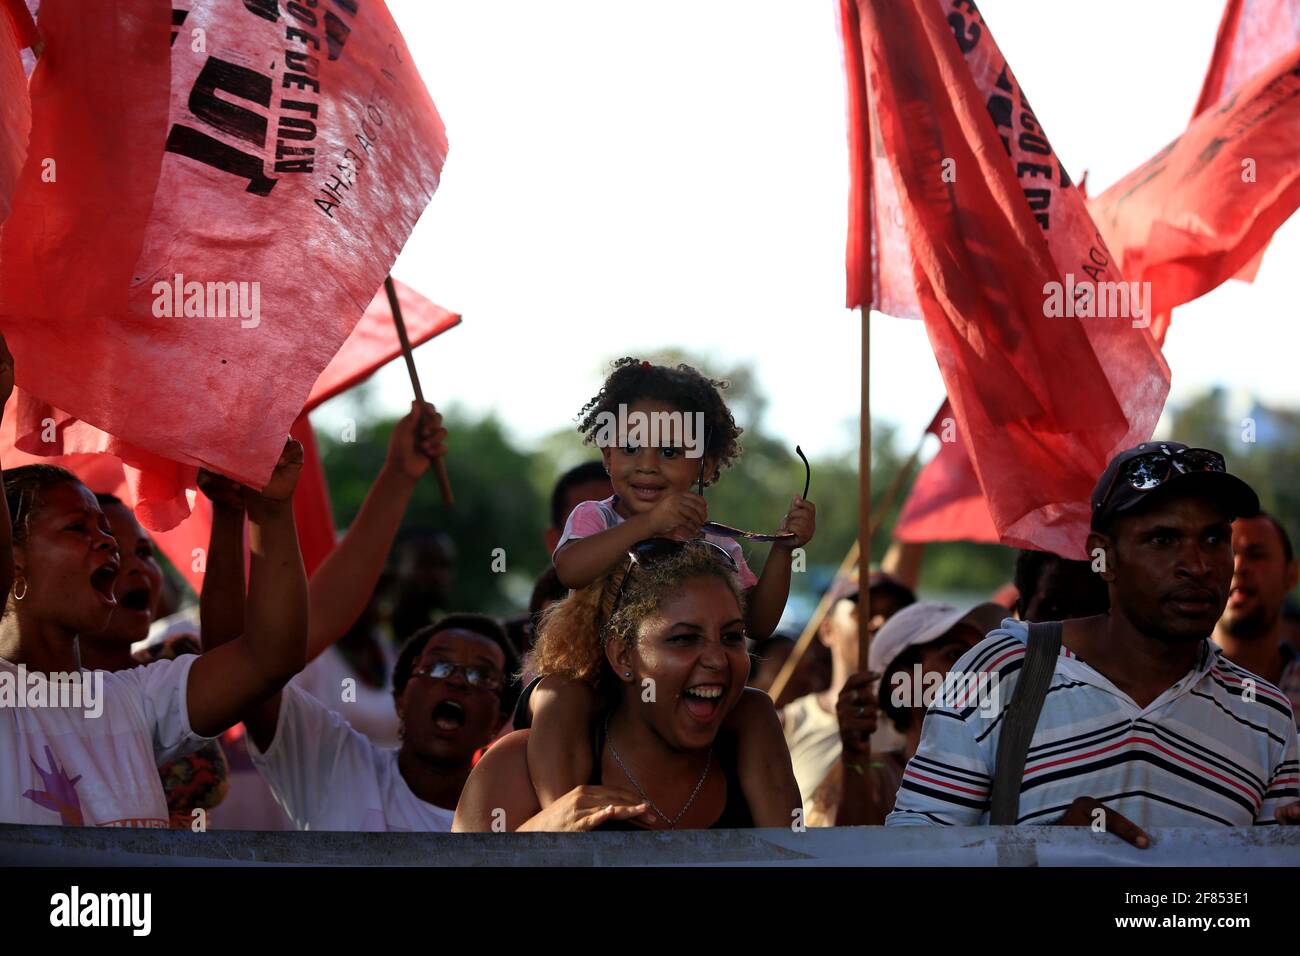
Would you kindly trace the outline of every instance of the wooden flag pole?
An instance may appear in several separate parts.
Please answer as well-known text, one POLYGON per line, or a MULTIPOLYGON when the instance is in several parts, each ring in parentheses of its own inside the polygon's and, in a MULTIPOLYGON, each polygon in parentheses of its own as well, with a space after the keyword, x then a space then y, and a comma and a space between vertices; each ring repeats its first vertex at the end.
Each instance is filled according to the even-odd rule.
MULTIPOLYGON (((412 349, 402 315, 400 306, 391 275, 386 275, 384 284, 401 347, 413 388, 416 400, 423 405, 424 399, 413 357, 412 349)), ((435 475, 437 479, 443 503, 449 507, 455 503, 448 475, 442 459, 437 457, 433 463, 435 475)))
MULTIPOLYGON (((774 681, 769 693, 774 701, 778 699, 826 615, 830 611, 828 596, 831 591, 829 587, 806 624, 789 657, 774 681)), ((885 517, 900 493, 904 484, 917 462, 928 431, 923 433, 919 442, 907 461, 895 476, 881 501, 872 514, 868 531, 869 538, 877 533, 885 517)), ((860 541, 856 540, 832 581, 837 580, 851 571, 859 557, 860 541)))
POLYGON ((869 589, 867 580, 871 557, 871 462, 870 373, 870 308, 863 304, 860 308, 861 324, 860 447, 859 458, 859 517, 860 586, 858 597, 859 643, 858 671, 866 671, 870 644, 870 630, 867 625, 871 618, 869 589))
POLYGON ((832 587, 826 589, 796 642, 795 646, 775 679, 768 692, 773 701, 778 700, 802 657, 810 645, 830 607, 834 585, 841 577, 850 572, 858 560, 859 550, 859 542, 855 539, 832 580, 832 587))

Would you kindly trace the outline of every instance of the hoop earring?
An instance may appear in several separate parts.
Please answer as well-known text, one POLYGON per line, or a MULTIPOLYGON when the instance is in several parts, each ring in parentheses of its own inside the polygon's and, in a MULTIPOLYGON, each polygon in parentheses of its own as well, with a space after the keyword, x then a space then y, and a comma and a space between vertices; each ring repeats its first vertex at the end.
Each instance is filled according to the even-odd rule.
POLYGON ((17 592, 16 585, 13 594, 14 600, 19 601, 23 600, 29 591, 28 583, 25 578, 21 577, 17 580, 21 581, 23 587, 21 594, 17 592))

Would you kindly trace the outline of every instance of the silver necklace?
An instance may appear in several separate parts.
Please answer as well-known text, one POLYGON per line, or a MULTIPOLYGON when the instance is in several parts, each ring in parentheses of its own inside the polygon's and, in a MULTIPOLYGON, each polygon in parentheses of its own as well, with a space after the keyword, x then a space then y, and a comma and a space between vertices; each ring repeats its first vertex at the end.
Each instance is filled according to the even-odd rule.
POLYGON ((631 773, 618 752, 609 733, 609 718, 607 714, 604 722, 605 730, 605 739, 619 767, 641 796, 656 814, 667 823, 669 829, 674 828, 676 823, 684 816, 693 804, 707 777, 711 766, 712 746, 707 753, 705 769, 686 803, 674 817, 670 818, 653 802, 647 793, 631 773))

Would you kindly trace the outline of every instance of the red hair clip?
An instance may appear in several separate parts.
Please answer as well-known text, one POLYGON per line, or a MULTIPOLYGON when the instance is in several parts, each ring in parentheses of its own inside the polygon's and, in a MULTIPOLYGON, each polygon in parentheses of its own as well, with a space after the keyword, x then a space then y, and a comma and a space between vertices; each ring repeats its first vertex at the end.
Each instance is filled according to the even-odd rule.
POLYGON ((648 361, 642 361, 641 366, 643 369, 648 370, 652 368, 652 364, 648 361))

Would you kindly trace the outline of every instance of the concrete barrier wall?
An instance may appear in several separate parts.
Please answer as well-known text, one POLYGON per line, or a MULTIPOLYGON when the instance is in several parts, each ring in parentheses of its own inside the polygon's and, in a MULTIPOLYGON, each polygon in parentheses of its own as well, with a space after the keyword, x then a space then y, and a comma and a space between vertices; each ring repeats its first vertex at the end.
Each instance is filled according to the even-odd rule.
POLYGON ((571 834, 435 834, 211 831, 207 832, 0 825, 0 864, 41 866, 374 865, 461 866, 698 866, 721 865, 853 866, 1300 866, 1300 828, 1172 829, 1152 831, 1153 847, 1139 851, 1111 836, 1080 828, 882 828, 878 827, 815 829, 798 832, 783 829, 571 834))

